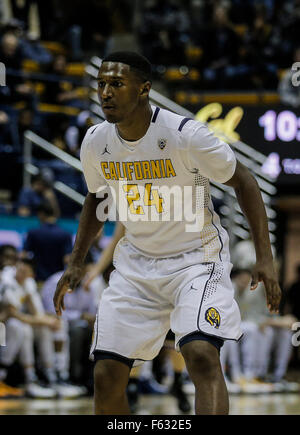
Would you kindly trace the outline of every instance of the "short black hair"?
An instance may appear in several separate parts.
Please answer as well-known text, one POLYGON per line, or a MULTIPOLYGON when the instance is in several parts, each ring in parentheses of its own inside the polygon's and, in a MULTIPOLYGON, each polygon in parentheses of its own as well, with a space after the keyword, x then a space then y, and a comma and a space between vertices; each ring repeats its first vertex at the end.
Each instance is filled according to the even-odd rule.
POLYGON ((14 250, 15 253, 17 253, 17 249, 14 245, 8 244, 4 244, 0 246, 0 257, 4 255, 6 250, 14 250))
POLYGON ((55 211, 52 206, 48 201, 45 201, 38 205, 37 210, 37 214, 38 214, 42 213, 48 217, 52 217, 56 216, 55 213, 55 211))
POLYGON ((35 272, 36 268, 36 261, 34 259, 28 258, 22 258, 18 260, 18 263, 22 263, 30 267, 31 267, 32 271, 35 272))
POLYGON ((108 55, 102 59, 102 63, 105 62, 118 62, 123 63, 130 66, 131 70, 137 74, 141 79, 143 81, 148 81, 152 82, 152 69, 151 64, 146 57, 135 52, 127 51, 117 51, 119 52, 114 52, 108 55))

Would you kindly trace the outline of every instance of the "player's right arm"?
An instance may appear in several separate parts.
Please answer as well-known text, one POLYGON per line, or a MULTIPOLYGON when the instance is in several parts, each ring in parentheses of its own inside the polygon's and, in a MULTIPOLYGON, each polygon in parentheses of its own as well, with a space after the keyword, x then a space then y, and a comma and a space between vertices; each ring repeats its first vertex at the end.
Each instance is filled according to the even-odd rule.
POLYGON ((74 246, 71 255, 68 267, 59 281, 56 290, 53 301, 56 313, 59 317, 62 313, 62 308, 64 311, 64 295, 69 291, 73 291, 78 284, 82 277, 84 268, 84 261, 88 251, 94 239, 102 227, 104 223, 99 221, 96 215, 96 210, 98 205, 103 199, 96 198, 96 194, 88 193, 85 200, 80 218, 79 225, 74 246))
POLYGON ((83 276, 84 265, 84 261, 88 251, 94 239, 101 229, 104 222, 97 219, 96 211, 99 204, 107 198, 97 198, 96 194, 102 186, 106 185, 105 180, 101 177, 99 169, 97 165, 99 164, 97 155, 95 153, 95 145, 97 146, 101 137, 94 141, 94 135, 95 125, 87 131, 81 147, 80 157, 85 178, 89 192, 86 197, 81 214, 78 229, 74 246, 71 254, 69 263, 67 268, 57 285, 56 291, 53 300, 56 314, 60 316, 64 307, 64 296, 68 291, 72 292, 83 276))

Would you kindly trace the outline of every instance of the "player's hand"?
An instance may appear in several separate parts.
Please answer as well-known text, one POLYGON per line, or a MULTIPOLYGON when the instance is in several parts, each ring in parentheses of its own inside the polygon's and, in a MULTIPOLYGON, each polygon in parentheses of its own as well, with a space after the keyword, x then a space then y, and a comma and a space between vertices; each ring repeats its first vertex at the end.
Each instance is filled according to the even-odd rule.
POLYGON ((83 275, 84 271, 84 264, 77 266, 69 266, 59 281, 57 285, 53 301, 56 313, 59 316, 61 316, 62 312, 65 308, 64 303, 64 297, 67 292, 71 293, 76 287, 80 281, 83 275))
POLYGON ((259 281, 264 283, 268 308, 271 313, 279 313, 279 306, 281 298, 281 290, 278 281, 276 272, 272 260, 267 262, 257 262, 252 271, 252 278, 250 290, 254 290, 257 288, 259 281))

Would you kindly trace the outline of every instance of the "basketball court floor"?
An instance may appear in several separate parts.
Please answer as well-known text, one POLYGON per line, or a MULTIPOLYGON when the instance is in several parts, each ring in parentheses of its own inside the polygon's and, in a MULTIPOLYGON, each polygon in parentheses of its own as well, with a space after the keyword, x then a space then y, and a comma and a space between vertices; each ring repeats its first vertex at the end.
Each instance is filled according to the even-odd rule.
MULTIPOLYGON (((13 400, 0 400, 0 415, 82 415, 93 414, 93 402, 92 398, 82 398, 73 400, 33 400, 29 399, 13 400)), ((230 396, 230 415, 300 415, 300 394, 290 394, 248 395, 244 394, 239 396, 230 396)), ((152 396, 141 396, 137 413, 141 415, 178 415, 183 414, 177 408, 175 399, 170 395, 158 396, 150 395, 152 396)), ((192 404, 195 396, 189 395, 192 404)))

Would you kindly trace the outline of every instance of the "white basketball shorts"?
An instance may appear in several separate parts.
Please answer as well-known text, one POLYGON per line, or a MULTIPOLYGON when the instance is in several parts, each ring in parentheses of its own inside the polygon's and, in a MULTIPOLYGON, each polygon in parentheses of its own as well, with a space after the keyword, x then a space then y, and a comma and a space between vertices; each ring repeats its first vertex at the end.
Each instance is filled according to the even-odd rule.
POLYGON ((133 360, 135 365, 146 360, 151 360, 159 353, 169 328, 175 333, 175 348, 180 351, 180 340, 190 334, 200 331, 205 334, 223 339, 229 339, 238 340, 242 334, 240 327, 240 312, 234 297, 234 291, 230 279, 231 263, 199 262, 201 255, 200 250, 195 250, 172 257, 164 258, 152 258, 141 255, 124 237, 117 246, 114 257, 114 264, 115 268, 110 277, 109 286, 104 290, 99 306, 95 323, 91 353, 98 350, 107 352, 133 360))

